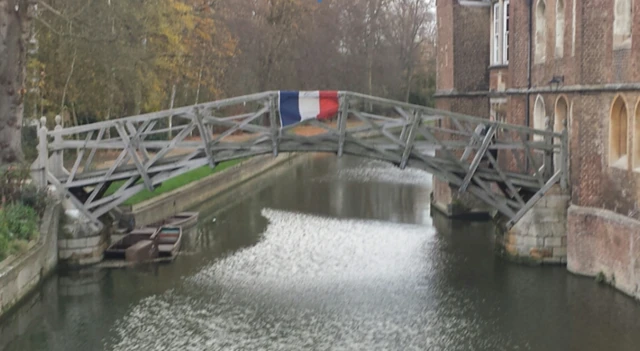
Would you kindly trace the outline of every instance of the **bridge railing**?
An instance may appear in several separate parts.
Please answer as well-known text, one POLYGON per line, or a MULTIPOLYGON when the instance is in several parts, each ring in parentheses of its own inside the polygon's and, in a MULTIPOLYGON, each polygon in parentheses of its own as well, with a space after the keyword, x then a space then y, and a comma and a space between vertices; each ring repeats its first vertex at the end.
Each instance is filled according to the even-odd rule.
POLYGON ((339 92, 339 110, 333 117, 324 119, 309 119, 282 128, 278 106, 279 92, 271 91, 169 110, 72 127, 63 128, 59 119, 54 130, 41 129, 38 166, 47 181, 66 193, 86 215, 95 220, 143 189, 152 190, 166 180, 207 164, 212 167, 222 161, 259 155, 306 151, 356 155, 389 161, 401 167, 414 166, 420 167, 459 187, 461 191, 470 191, 513 219, 527 209, 528 200, 522 193, 522 188, 533 193, 558 182, 566 185, 567 132, 534 129, 351 92, 339 92), (496 194, 491 188, 492 181, 502 184, 507 195, 496 194))

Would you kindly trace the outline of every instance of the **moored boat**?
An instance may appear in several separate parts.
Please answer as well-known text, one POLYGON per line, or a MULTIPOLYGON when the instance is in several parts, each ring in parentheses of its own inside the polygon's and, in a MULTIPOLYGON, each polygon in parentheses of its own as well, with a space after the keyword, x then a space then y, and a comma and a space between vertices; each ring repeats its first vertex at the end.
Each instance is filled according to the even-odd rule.
MULTIPOLYGON (((134 254, 129 249, 129 255, 127 255, 127 250, 142 241, 149 241, 153 242, 152 247, 157 247, 157 234, 160 228, 139 228, 125 235, 111 244, 104 252, 104 259, 124 259, 128 257, 140 257, 140 255, 134 254)), ((139 245, 138 245, 140 247, 144 247, 139 245)))
POLYGON ((180 227, 184 230, 189 228, 197 224, 199 213, 197 212, 181 212, 164 220, 150 225, 150 227, 159 227, 163 226, 180 227))
POLYGON ((177 255, 180 248, 182 237, 182 228, 180 227, 166 226, 161 227, 156 235, 157 239, 159 255, 161 257, 166 257, 175 258, 177 255))
POLYGON ((185 229, 197 224, 199 212, 182 212, 168 219, 168 226, 179 227, 185 229))

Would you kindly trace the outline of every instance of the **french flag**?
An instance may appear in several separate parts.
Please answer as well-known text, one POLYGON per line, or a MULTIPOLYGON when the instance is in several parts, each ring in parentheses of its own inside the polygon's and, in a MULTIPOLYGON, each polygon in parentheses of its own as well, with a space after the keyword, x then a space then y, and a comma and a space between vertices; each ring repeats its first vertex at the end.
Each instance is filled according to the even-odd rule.
POLYGON ((279 91, 279 110, 281 121, 281 126, 284 127, 310 119, 317 119, 321 120, 330 118, 338 112, 339 106, 338 91, 279 91))

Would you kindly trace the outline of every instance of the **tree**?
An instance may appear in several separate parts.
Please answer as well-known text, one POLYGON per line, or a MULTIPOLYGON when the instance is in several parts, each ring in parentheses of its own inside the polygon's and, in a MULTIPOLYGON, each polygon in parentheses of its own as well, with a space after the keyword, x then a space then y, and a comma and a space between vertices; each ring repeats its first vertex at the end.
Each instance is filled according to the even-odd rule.
POLYGON ((26 44, 29 31, 29 3, 25 0, 5 0, 0 2, 0 165, 16 162, 22 160, 21 139, 21 134, 23 111, 23 101, 25 93, 26 59, 26 44))
POLYGON ((20 160, 20 131, 23 112, 29 117, 64 115, 66 124, 81 124, 267 90, 291 89, 300 90, 328 89, 357 91, 396 99, 429 104, 432 100, 435 65, 433 46, 436 26, 431 12, 433 0, 324 0, 320 2, 305 0, 244 0, 222 1, 200 0, 0 0, 0 161, 4 163, 20 160), (27 1, 36 2, 38 7, 27 13, 27 1), (29 52, 26 43, 34 43, 34 49, 29 52))

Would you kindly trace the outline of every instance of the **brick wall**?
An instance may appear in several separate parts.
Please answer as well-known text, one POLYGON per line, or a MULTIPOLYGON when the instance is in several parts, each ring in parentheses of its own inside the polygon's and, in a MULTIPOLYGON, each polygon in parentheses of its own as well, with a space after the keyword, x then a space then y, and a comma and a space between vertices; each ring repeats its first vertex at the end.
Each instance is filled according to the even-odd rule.
POLYGON ((568 220, 567 265, 570 271, 579 274, 591 276, 599 275, 617 288, 636 298, 640 298, 640 222, 628 218, 609 211, 575 206, 569 208, 568 220))
POLYGON ((490 12, 488 8, 464 7, 456 4, 454 0, 453 17, 454 77, 454 86, 457 91, 484 91, 488 90, 488 72, 490 53, 490 12))
POLYGON ((509 74, 509 70, 506 66, 504 67, 494 67, 490 69, 489 76, 489 89, 492 91, 503 91, 509 87, 509 81, 510 83, 509 74))
POLYGON ((437 77, 436 82, 438 90, 446 91, 454 89, 453 76, 454 71, 453 66, 453 1, 437 1, 437 53, 436 57, 437 61, 437 77))
POLYGON ((526 1, 511 1, 510 8, 511 12, 510 35, 510 48, 509 73, 510 81, 509 86, 517 88, 527 88, 527 82, 528 61, 529 43, 529 7, 526 1))
MULTIPOLYGON (((640 200, 640 172, 632 171, 629 163, 626 170, 609 166, 609 117, 611 106, 617 94, 608 93, 572 96, 573 108, 573 125, 571 129, 571 176, 573 204, 578 205, 606 209, 624 215, 629 215, 640 200)), ((633 116, 633 110, 640 94, 636 93, 621 94, 630 103, 627 107, 629 116, 633 116)), ((633 124, 633 119, 629 118, 629 142, 632 147, 631 131, 633 124)), ((636 153, 640 150, 630 150, 636 153)))

